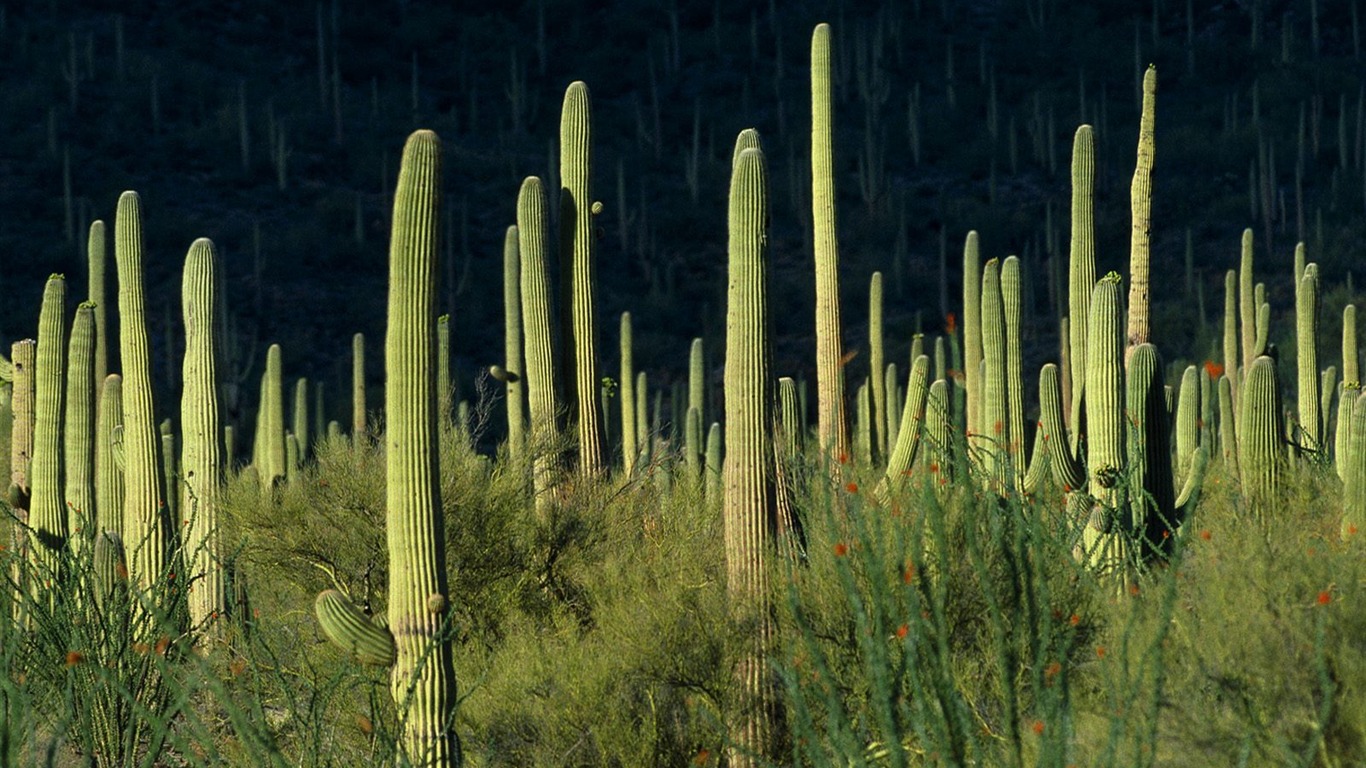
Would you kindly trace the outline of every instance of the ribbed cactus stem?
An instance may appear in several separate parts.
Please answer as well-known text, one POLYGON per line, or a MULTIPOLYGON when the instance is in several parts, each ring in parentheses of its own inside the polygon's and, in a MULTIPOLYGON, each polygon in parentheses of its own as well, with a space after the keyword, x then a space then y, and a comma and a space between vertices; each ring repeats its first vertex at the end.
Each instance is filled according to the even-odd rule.
POLYGON ((836 194, 834 181, 831 31, 828 24, 821 23, 814 28, 811 43, 811 93, 812 115, 811 166, 816 288, 816 350, 818 437, 821 448, 834 458, 847 457, 850 452, 850 438, 845 405, 842 360, 838 247, 837 240, 836 194))
POLYGON ((937 379, 930 385, 926 401, 923 434, 929 458, 929 468, 935 490, 947 490, 955 477, 953 447, 954 443, 949 384, 946 379, 937 379))
POLYGON ((782 457, 788 461, 794 461, 803 451, 803 438, 796 381, 789 377, 781 377, 777 383, 778 429, 778 439, 780 444, 782 457))
POLYGON ((538 513, 546 513, 550 500, 550 489, 556 485, 559 471, 559 434, 560 402, 558 396, 557 361, 554 343, 547 241, 549 227, 544 189, 540 179, 534 176, 525 178, 520 188, 517 205, 517 222, 521 263, 520 280, 528 406, 531 454, 534 458, 533 482, 538 513))
POLYGON ((985 481, 992 490, 1003 491, 1013 480, 1008 451, 1010 443, 1006 370, 1006 326, 998 259, 991 259, 984 266, 981 281, 981 331, 983 358, 983 373, 980 404, 981 426, 980 438, 971 445, 975 454, 979 454, 985 481))
POLYGON ((437 448, 438 416, 435 375, 430 363, 437 351, 434 334, 439 241, 440 142, 433 132, 419 129, 405 143, 395 198, 390 251, 388 319, 385 343, 385 432, 387 533, 390 571, 388 609, 389 625, 397 643, 390 690, 399 709, 401 758, 417 766, 460 766, 460 745, 454 730, 456 684, 450 645, 443 638, 442 627, 451 599, 448 589, 437 448))
POLYGON ((723 456, 722 429, 719 423, 713 422, 708 429, 706 441, 704 473, 704 498, 709 502, 719 502, 722 497, 722 464, 723 456))
POLYGON ((526 385, 524 377, 521 293, 521 259, 519 247, 520 233, 514 224, 505 230, 503 253, 504 343, 504 368, 510 375, 506 385, 508 440, 509 457, 515 462, 520 462, 525 452, 526 436, 526 385))
POLYGON ((1200 444, 1200 424, 1202 409, 1200 375, 1196 366, 1189 366, 1183 371, 1176 413, 1176 454, 1178 466, 1188 458, 1200 444))
POLYGON ((160 425, 161 462, 161 475, 163 492, 166 503, 166 513, 172 525, 183 525, 183 519, 180 515, 180 500, 181 490, 178 464, 179 454, 177 447, 177 440, 171 420, 166 418, 160 425))
MULTIPOLYGON (((705 420, 706 383, 705 366, 705 350, 703 338, 694 338, 691 344, 689 358, 689 369, 687 409, 696 408, 698 412, 699 432, 705 420)), ((701 450, 700 443, 695 448, 701 450)), ((687 419, 686 410, 684 414, 687 419)))
POLYGON ((1223 331, 1223 346, 1224 372, 1232 382, 1238 380, 1238 373, 1241 367, 1241 360, 1238 353, 1238 273, 1234 270, 1228 270, 1225 276, 1225 297, 1223 331))
MULTIPOLYGON (((222 293, 216 248, 210 240, 203 238, 194 241, 187 254, 182 277, 183 316, 186 340, 180 413, 183 439, 181 458, 181 514, 184 525, 184 555, 190 579, 188 606, 192 626, 206 629, 211 637, 217 637, 217 620, 227 609, 218 516, 219 498, 223 475, 223 449, 219 436, 221 431, 217 365, 222 350, 217 319, 222 293)), ((303 379, 297 391, 307 393, 303 379)), ((296 397, 296 425, 300 406, 296 397)))
POLYGON ((125 493, 124 472, 115 459, 116 443, 120 441, 123 424, 122 399, 122 378, 116 374, 110 374, 101 382, 100 399, 96 421, 95 462, 96 525, 98 531, 113 531, 122 537, 124 524, 123 515, 125 493))
POLYGON ((640 454, 636 391, 633 357, 633 332, 630 312, 623 312, 620 318, 619 344, 620 348, 620 383, 623 469, 628 476, 633 474, 640 454))
POLYGON ((885 422, 883 426, 884 432, 888 437, 888 455, 897 438, 899 428, 901 397, 901 391, 898 382, 898 368, 894 362, 886 364, 883 379, 888 401, 885 410, 885 422))
POLYGON ((702 429, 701 414, 698 408, 691 406, 687 410, 685 417, 684 442, 684 464, 688 482, 695 482, 700 479, 702 466, 702 429))
MULTIPOLYGON (((1252 231, 1249 227, 1243 231, 1241 239, 1239 278, 1239 305, 1241 332, 1242 360, 1239 370, 1245 372, 1257 356, 1255 345, 1257 333, 1257 302, 1255 298, 1253 267, 1254 261, 1252 231)), ((1246 376, 1241 376, 1233 382, 1237 384, 1246 376)), ((1242 390, 1239 386, 1239 392, 1235 394, 1235 401, 1242 390)))
POLYGON ((1015 256, 1009 256, 1002 262, 1000 278, 1005 325, 1005 375, 1007 398, 1008 453, 1010 462, 1015 472, 1017 488, 1023 483, 1027 466, 1027 458, 1024 447, 1025 435, 1022 338, 1022 284, 1020 259, 1015 256))
POLYGON ((1238 458, 1243 495, 1258 516, 1263 517, 1274 509, 1274 502, 1279 491, 1285 457, 1281 402, 1275 361, 1266 355, 1255 359, 1249 367, 1243 384, 1238 429, 1238 458))
POLYGON ((905 484, 906 475, 910 472, 921 437, 926 416, 926 406, 929 390, 929 357, 922 355, 912 361, 899 430, 894 446, 889 456, 884 477, 888 491, 895 492, 905 484))
POLYGON ((356 447, 362 446, 368 437, 365 352, 365 338, 363 333, 355 333, 352 340, 352 434, 356 447))
POLYGON ((858 463, 863 466, 870 466, 873 460, 872 409, 870 382, 865 380, 857 388, 855 394, 854 447, 858 463))
POLYGON ((1218 379, 1218 386, 1220 445, 1221 454, 1225 462, 1236 474, 1238 444, 1236 411, 1233 400, 1233 386, 1229 376, 1225 374, 1218 379))
POLYGON ((636 375, 635 386, 635 416, 637 440, 637 460, 639 465, 648 465, 652 458, 652 433, 650 427, 648 415, 648 377, 646 371, 641 371, 636 375))
POLYGON ((1342 401, 1339 407, 1339 420, 1350 420, 1348 449, 1345 454, 1344 469, 1344 513, 1340 529, 1342 538, 1347 539, 1361 536, 1366 530, 1366 394, 1356 394, 1353 389, 1353 397, 1342 401))
POLYGON ((268 348, 264 373, 262 377, 257 436, 258 447, 254 449, 255 461, 263 488, 270 488, 273 483, 284 478, 286 473, 285 440, 285 430, 283 414, 282 353, 279 344, 273 344, 268 348))
POLYGON ((982 321, 982 285, 980 277, 982 270, 978 232, 970 231, 966 236, 963 259, 963 351, 962 368, 966 398, 966 432, 969 438, 984 432, 981 422, 982 394, 981 368, 983 356, 982 321))
POLYGON ((95 220, 90 226, 87 243, 87 259, 89 280, 87 301, 92 305, 95 338, 93 358, 93 377, 95 382, 103 382, 108 373, 108 361, 107 326, 108 317, 106 301, 107 234, 104 220, 95 220))
POLYGON ((1131 185, 1131 230, 1130 275, 1126 361, 1131 359, 1133 347, 1150 341, 1150 286, 1152 179, 1155 143, 1154 138, 1156 84, 1156 68, 1150 64, 1144 75, 1136 167, 1131 185))
POLYGON ((580 474, 594 477, 605 469, 603 429, 597 401, 600 383, 597 356, 597 296, 594 229, 592 221, 591 172, 592 165, 590 96, 586 84, 577 80, 569 86, 564 97, 560 127, 560 261, 568 278, 568 299, 572 333, 566 342, 572 344, 572 374, 568 378, 577 425, 580 474))
POLYGON ((1096 281, 1093 201, 1095 172, 1095 158, 1094 131, 1090 125, 1081 125, 1074 135, 1071 169, 1071 233, 1069 251, 1068 307, 1071 381, 1070 426, 1073 432, 1072 448, 1075 453, 1081 432, 1081 420, 1087 375, 1087 359, 1086 355, 1091 296, 1096 281))
POLYGON ((1055 479, 1065 492, 1072 492, 1080 489, 1085 481, 1085 469, 1070 450, 1063 418, 1060 368, 1050 362, 1041 368, 1039 380, 1040 414, 1039 430, 1043 437, 1043 446, 1055 479))
POLYGON ((1318 269, 1316 263, 1305 266, 1295 294, 1296 319, 1297 406, 1300 428, 1300 447, 1312 453, 1325 449, 1317 344, 1319 305, 1318 269))
POLYGON ((1158 553, 1176 528, 1171 516, 1175 499, 1172 474, 1169 418, 1161 376, 1163 369, 1160 357, 1152 344, 1145 343, 1132 348, 1127 374, 1127 404, 1126 415, 1128 431, 1129 534, 1143 543, 1143 554, 1150 557, 1158 553))
POLYGON ((444 423, 452 420, 455 403, 458 397, 457 387, 452 377, 451 342, 450 333, 450 314, 442 314, 437 319, 437 393, 440 417, 444 423))
POLYGON ((310 417, 309 382, 307 378, 302 377, 295 381, 293 396, 293 405, 291 413, 291 430, 298 444, 301 462, 307 458, 312 440, 310 417))
POLYGON ((1343 308, 1341 349, 1342 359, 1342 371, 1344 384, 1360 387, 1360 382, 1358 348, 1356 328, 1356 310, 1354 304, 1348 304, 1343 308))
POLYGON ((778 699, 767 658, 774 631, 770 615, 767 555, 774 545, 776 509, 774 452, 771 440, 773 388, 770 366, 771 358, 767 250, 768 197, 764 156, 759 149, 742 150, 734 165, 729 200, 729 268, 725 373, 725 454, 723 464, 724 497, 723 508, 728 591, 733 621, 744 627, 748 640, 736 666, 737 698, 730 723, 731 766, 753 766, 766 759, 777 759, 778 699))
POLYGON ((888 395, 885 378, 884 311, 883 277, 881 272, 874 272, 870 279, 869 294, 869 358, 872 405, 872 418, 875 453, 878 461, 885 461, 889 450, 889 443, 892 439, 887 431, 888 395))
MULTIPOLYGON (((31 460, 33 455, 36 357, 37 340, 27 339, 12 343, 11 351, 12 386, 10 403, 12 412, 9 502, 18 515, 19 521, 25 523, 29 522, 31 486, 30 478, 31 460)), ((16 533, 21 540, 24 534, 16 533)))
POLYGON ((1081 543, 1087 559, 1101 573, 1113 573, 1128 561, 1130 552, 1120 526, 1126 499, 1123 473, 1127 460, 1125 409, 1124 336, 1120 280, 1118 273, 1111 272, 1097 282, 1093 292, 1088 323, 1086 406, 1089 493, 1098 503, 1084 529, 1081 543))
POLYGON ((64 471, 62 450, 64 389, 66 372, 64 301, 65 297, 65 278, 60 275, 52 275, 47 281, 43 295, 39 318, 36 361, 36 398, 34 412, 34 438, 30 473, 31 501, 29 522, 38 544, 34 551, 46 579, 54 579, 57 564, 56 553, 65 548, 70 529, 64 495, 64 471))
POLYGON ((159 437, 154 417, 150 363, 150 346, 148 342, 143 284, 143 236, 140 198, 133 192, 124 192, 119 199, 115 223, 115 252, 118 276, 123 409, 122 454, 124 458, 125 491, 123 541, 128 551, 132 577, 137 588, 146 590, 159 581, 166 570, 169 531, 165 527, 160 464, 158 459, 159 437))
POLYGON ((96 533, 95 460, 95 422, 96 406, 94 368, 96 334, 94 306, 88 301, 78 306, 72 325, 68 349, 64 435, 65 481, 65 500, 70 520, 73 550, 77 551, 91 541, 96 533))

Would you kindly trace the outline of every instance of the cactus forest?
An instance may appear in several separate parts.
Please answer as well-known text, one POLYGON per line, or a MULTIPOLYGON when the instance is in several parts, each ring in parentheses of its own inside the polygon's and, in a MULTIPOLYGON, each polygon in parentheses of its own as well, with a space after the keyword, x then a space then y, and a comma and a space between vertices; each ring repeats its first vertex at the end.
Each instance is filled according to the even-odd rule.
POLYGON ((1362 0, 1061 2, 1054 0, 590 4, 532 0, 478 13, 440 2, 178 3, 143 9, 55 1, 0 7, 6 142, 0 228, 0 429, 10 481, 0 512, 0 766, 1145 766, 1366 765, 1366 396, 1362 391, 1353 277, 1366 235, 1366 93, 1360 80, 1362 0))

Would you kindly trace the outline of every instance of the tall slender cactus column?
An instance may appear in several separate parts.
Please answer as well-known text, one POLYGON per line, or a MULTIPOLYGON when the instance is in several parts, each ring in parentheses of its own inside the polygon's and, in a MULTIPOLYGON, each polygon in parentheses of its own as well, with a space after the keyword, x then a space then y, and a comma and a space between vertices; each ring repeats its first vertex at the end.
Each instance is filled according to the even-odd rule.
POLYGON ((129 552, 130 572, 138 587, 145 590, 153 586, 166 571, 168 538, 164 512, 159 455, 160 435, 154 418, 149 347, 146 324, 143 282, 143 238, 140 197, 134 192, 125 192, 120 196, 115 221, 115 249, 119 288, 120 346, 123 381, 124 527, 124 542, 129 552))
POLYGON ((186 338, 181 407, 181 421, 183 441, 181 464, 182 516, 187 523, 184 546, 190 581, 188 604, 192 626, 206 628, 213 637, 219 627, 214 621, 225 612, 226 606, 218 527, 218 500, 222 479, 223 451, 220 436, 219 401, 217 375, 220 286, 216 249, 210 240, 201 237, 192 244, 186 258, 182 279, 183 316, 186 338))
POLYGON ((435 359, 436 295, 441 143, 432 131, 420 130, 411 135, 405 145, 394 205, 390 259, 388 323, 385 344, 386 484, 387 534, 390 565, 388 615, 397 650, 390 688, 400 713, 400 765, 406 760, 417 766, 456 766, 461 763, 459 742, 452 725, 456 688, 451 648, 440 632, 449 601, 437 449, 438 419, 435 373, 430 362, 435 359))
POLYGON ((560 231, 560 264, 568 270, 571 335, 573 372, 567 379, 571 386, 579 441, 579 472, 585 476, 596 476, 605 469, 603 424, 599 406, 600 382, 597 357, 597 297, 594 228, 592 222, 591 175, 591 104, 587 85, 578 80, 567 88, 563 104, 560 131, 561 150, 560 231))
POLYGON ((1136 165, 1131 187, 1131 234, 1130 279, 1128 307, 1128 326, 1125 358, 1126 366, 1135 347, 1150 341, 1150 281, 1152 188, 1151 181, 1154 158, 1154 138, 1156 79, 1156 68, 1150 65, 1143 79, 1143 92, 1136 165))
POLYGON ((830 51, 831 30, 828 24, 821 23, 814 28, 811 44, 812 139, 811 146, 812 187, 816 286, 816 352, 818 435, 821 448, 836 458, 847 458, 851 452, 844 391, 839 293, 839 264, 836 234, 836 197, 833 166, 832 99, 832 77, 830 51))
POLYGON ((725 378, 724 519, 728 588, 733 620, 739 622, 750 641, 735 669, 738 685, 729 725, 734 746, 729 764, 748 768, 781 757, 775 753, 778 699, 767 661, 774 631, 769 602, 766 559, 774 547, 776 507, 773 401, 767 274, 766 224, 768 216, 766 172, 761 149, 744 149, 734 162, 729 205, 729 268, 725 378))

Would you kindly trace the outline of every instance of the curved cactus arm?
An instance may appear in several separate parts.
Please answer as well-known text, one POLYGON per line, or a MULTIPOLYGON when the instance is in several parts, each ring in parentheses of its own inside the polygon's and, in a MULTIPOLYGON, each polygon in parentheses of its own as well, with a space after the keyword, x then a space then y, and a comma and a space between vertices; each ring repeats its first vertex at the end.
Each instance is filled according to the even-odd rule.
POLYGON ((1187 466, 1186 478, 1182 488, 1175 500, 1173 525, 1178 525, 1192 518, 1202 490, 1203 483, 1209 460, 1209 452, 1201 446, 1191 453, 1187 466))
POLYGON ((1041 429, 1037 429, 1035 435, 1027 469, 1021 483, 1021 490, 1026 494, 1034 494, 1049 472, 1049 467, 1048 447, 1045 432, 1041 429))
POLYGON ((397 655, 396 644, 391 631, 375 623, 340 592, 336 590, 325 590, 315 600, 314 611, 324 635, 359 663, 387 667, 394 665, 397 655))
POLYGON ((2 354, 0 354, 0 382, 12 383, 14 379, 14 366, 10 359, 2 354))
POLYGON ((929 358, 923 354, 913 361, 908 380, 907 391, 900 422, 900 427, 885 471, 884 480, 888 490, 894 492, 900 488, 906 473, 910 470, 920 439, 926 408, 928 392, 929 358))
POLYGON ((1040 427, 1039 432, 1043 434, 1050 466, 1058 483, 1067 491, 1079 490, 1086 481, 1085 468, 1071 450, 1063 423, 1059 368, 1050 362, 1042 367, 1039 380, 1040 402, 1040 427))
POLYGON ((1183 373, 1179 397, 1176 410, 1176 455, 1179 461, 1184 461, 1185 457, 1189 456, 1200 443, 1200 417, 1202 405, 1199 369, 1194 366, 1188 366, 1183 373))

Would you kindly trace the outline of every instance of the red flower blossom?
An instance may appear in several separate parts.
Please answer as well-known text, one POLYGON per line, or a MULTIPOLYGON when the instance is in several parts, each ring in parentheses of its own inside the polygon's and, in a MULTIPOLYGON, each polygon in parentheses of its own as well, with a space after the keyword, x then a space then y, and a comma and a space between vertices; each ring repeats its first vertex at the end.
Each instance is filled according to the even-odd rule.
POLYGON ((1211 380, 1216 380, 1224 374, 1224 365, 1208 360, 1204 364, 1204 368, 1211 380))
POLYGON ((65 657, 65 663, 67 667, 72 667, 81 663, 84 659, 83 654, 77 651, 69 651, 65 657))
POLYGON ((1326 605, 1330 603, 1332 599, 1332 596, 1330 590, 1323 590, 1318 593, 1317 600, 1317 605, 1326 605))
POLYGON ((834 546, 834 552, 837 557, 842 557, 847 555, 848 551, 848 545, 842 542, 837 542, 834 546))
POLYGON ((1202 529, 1199 534, 1199 535, 1202 540, 1209 541, 1212 537, 1212 533, 1207 529, 1202 529))
POLYGON ((1045 728, 1045 724, 1041 721, 1036 720, 1032 726, 1032 730, 1035 735, 1040 735, 1044 732, 1045 728))
POLYGON ((909 630, 907 624, 904 623, 898 627, 896 631, 896 636, 900 639, 904 639, 907 635, 909 630))
POLYGON ((956 331, 956 314, 951 312, 946 314, 945 322, 946 334, 953 335, 956 331))
POLYGON ((846 491, 852 494, 857 493, 858 489, 857 483, 851 481, 844 486, 846 491))

